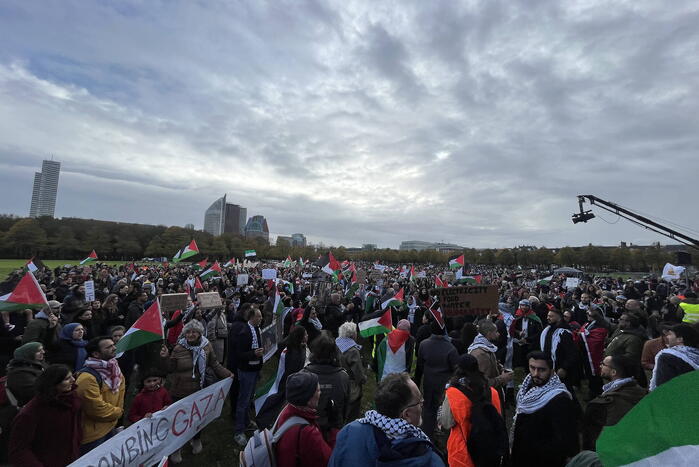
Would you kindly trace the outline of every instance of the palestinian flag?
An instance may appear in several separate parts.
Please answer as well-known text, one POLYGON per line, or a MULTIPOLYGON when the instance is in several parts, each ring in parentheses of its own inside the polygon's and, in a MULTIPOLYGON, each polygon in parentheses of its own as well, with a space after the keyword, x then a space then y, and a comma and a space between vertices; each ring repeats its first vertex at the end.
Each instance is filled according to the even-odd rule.
POLYGON ((324 266, 320 269, 324 272, 332 276, 334 281, 338 280, 341 269, 340 265, 334 257, 331 252, 328 252, 327 258, 327 262, 323 258, 324 266))
POLYGON ((456 273, 455 277, 458 284, 464 284, 475 285, 481 283, 481 275, 474 276, 468 275, 470 276, 463 276, 463 270, 459 269, 456 273))
POLYGON ((553 275, 551 275, 549 276, 539 280, 538 283, 538 285, 548 285, 553 279, 553 275))
POLYGON ((380 305, 382 310, 392 306, 396 307, 402 305, 404 301, 404 291, 402 287, 397 293, 391 298, 387 300, 380 305))
POLYGON ((446 287, 446 284, 441 280, 439 276, 436 276, 435 279, 435 288, 442 288, 446 287))
POLYGON ((393 330, 391 309, 389 307, 380 317, 374 318, 359 322, 360 335, 365 338, 373 335, 386 334, 393 330))
POLYGON ((172 260, 175 264, 183 260, 194 256, 199 253, 198 247, 194 239, 192 239, 188 246, 186 246, 178 251, 174 256, 172 260))
POLYGON ((200 290, 204 290, 204 288, 199 278, 200 277, 196 277, 194 281, 194 287, 195 293, 197 289, 200 290))
POLYGON ((253 257, 257 256, 256 251, 254 250, 245 250, 244 255, 246 258, 249 257, 253 257))
POLYGON ((409 281, 411 281, 411 282, 415 280, 415 270, 414 265, 411 265, 408 276, 409 281))
POLYGON ((279 359, 277 369, 274 377, 269 380, 261 387, 256 391, 255 396, 254 405, 256 416, 260 413, 265 405, 265 403, 269 397, 274 395, 279 392, 280 387, 285 370, 285 364, 287 349, 285 348, 282 352, 279 359))
POLYGON ((231 258, 229 261, 224 264, 224 267, 230 267, 235 266, 236 262, 236 260, 235 258, 231 258))
POLYGON ((346 291, 345 298, 349 300, 353 297, 360 286, 357 276, 356 268, 353 263, 350 268, 352 272, 350 281, 350 285, 346 291))
POLYGON ((283 267, 287 268, 292 266, 293 262, 290 256, 287 256, 286 260, 284 262, 283 260, 282 267, 283 267))
POLYGON ((374 310, 374 306, 375 302, 378 297, 378 295, 372 291, 368 291, 365 297, 365 305, 364 310, 365 314, 368 314, 373 312, 374 310))
POLYGON ((203 260, 197 263, 196 263, 192 266, 195 270, 202 269, 206 268, 206 267, 208 264, 208 257, 203 260))
POLYGON ((299 262, 298 264, 302 266, 305 264, 303 258, 301 257, 299 257, 299 262))
POLYGON ((81 261, 80 264, 81 265, 87 264, 95 261, 99 258, 98 257, 94 249, 92 251, 88 256, 88 257, 81 261))
POLYGON ((285 308, 282 302, 280 293, 279 292, 278 287, 275 287, 275 300, 273 308, 273 311, 278 318, 278 319, 282 319, 284 312, 285 308))
POLYGON ((164 333, 162 317, 158 300, 156 300, 126 332, 116 345, 117 355, 149 343, 161 340, 165 338, 164 333))
POLYGON ((631 466, 637 467, 644 466, 652 467, 656 466, 673 467, 696 465, 699 457, 699 432, 697 428, 697 415, 699 411, 699 398, 695 395, 699 384, 699 371, 691 371, 674 378, 659 386, 642 399, 615 425, 605 427, 596 443, 597 452, 604 467, 631 466))
POLYGON ((445 327, 444 319, 443 314, 440 307, 435 308, 431 307, 429 310, 432 315, 434 318, 438 323, 443 330, 445 327))
POLYGON ((40 287, 38 282, 32 273, 25 273, 11 293, 0 296, 0 311, 17 311, 27 309, 40 309, 48 306, 48 302, 45 295, 40 287))
POLYGON ((449 260, 449 266, 451 269, 455 269, 462 268, 465 264, 465 259, 463 254, 453 259, 449 260))
POLYGON ((218 262, 216 260, 213 265, 198 276, 202 279, 205 280, 209 279, 213 277, 220 276, 222 271, 220 266, 218 262))

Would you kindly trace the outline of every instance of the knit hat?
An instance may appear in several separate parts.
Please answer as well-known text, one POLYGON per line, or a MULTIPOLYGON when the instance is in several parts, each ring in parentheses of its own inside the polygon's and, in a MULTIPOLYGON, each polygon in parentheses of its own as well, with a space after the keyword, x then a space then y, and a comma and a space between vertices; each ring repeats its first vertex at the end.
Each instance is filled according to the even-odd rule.
POLYGON ((401 319, 397 324, 397 329, 405 330, 406 331, 410 331, 411 326, 409 321, 405 319, 401 319))
POLYGON ((38 342, 29 342, 17 348, 13 353, 13 357, 17 359, 33 360, 35 359, 35 355, 39 350, 40 347, 42 347, 42 344, 38 342))
POLYGON ((286 398, 289 403, 298 406, 306 406, 308 402, 314 395, 318 387, 318 379, 317 375, 308 371, 301 370, 288 376, 286 384, 286 398))
POLYGON ((467 353, 465 353, 459 357, 458 362, 458 367, 463 370, 471 372, 479 370, 478 361, 475 357, 467 353))
POLYGON ((523 299, 519 301, 519 306, 530 306, 530 301, 527 299, 523 299))

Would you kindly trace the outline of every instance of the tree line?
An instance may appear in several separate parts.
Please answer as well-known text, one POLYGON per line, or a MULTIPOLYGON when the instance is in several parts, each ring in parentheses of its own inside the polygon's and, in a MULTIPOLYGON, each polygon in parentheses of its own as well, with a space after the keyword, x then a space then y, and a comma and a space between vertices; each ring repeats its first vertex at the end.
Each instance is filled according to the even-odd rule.
MULTIPOLYGON (((26 259, 35 256, 45 259, 82 259, 94 248, 101 260, 138 260, 144 257, 171 257, 192 239, 196 240, 202 257, 216 258, 224 261, 232 257, 243 258, 245 250, 255 249, 259 258, 280 259, 290 256, 295 261, 300 257, 313 260, 330 250, 338 260, 350 259, 395 264, 426 263, 443 264, 462 252, 442 253, 434 250, 414 251, 383 249, 358 251, 344 247, 328 247, 322 244, 304 247, 293 247, 281 239, 272 245, 262 238, 247 239, 233 234, 225 234, 215 237, 205 232, 174 226, 136 224, 74 218, 20 218, 12 216, 0 216, 0 257, 26 259)), ((674 255, 660 247, 630 248, 621 246, 612 248, 589 245, 585 247, 565 247, 558 249, 527 247, 492 249, 464 249, 465 263, 472 264, 547 268, 553 265, 563 265, 581 267, 594 271, 616 270, 623 271, 659 271, 666 262, 673 262, 674 255)))

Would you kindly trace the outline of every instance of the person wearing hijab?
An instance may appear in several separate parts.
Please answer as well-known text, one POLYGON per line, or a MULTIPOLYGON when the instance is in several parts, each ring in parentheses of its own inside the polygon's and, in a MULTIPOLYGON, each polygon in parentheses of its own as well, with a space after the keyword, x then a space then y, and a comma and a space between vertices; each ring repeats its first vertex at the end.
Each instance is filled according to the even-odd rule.
POLYGON ((83 338, 84 334, 84 329, 82 325, 78 323, 71 323, 61 328, 60 341, 57 351, 52 354, 50 363, 55 364, 64 364, 70 368, 74 372, 81 369, 87 357, 87 353, 85 348, 88 342, 83 338))
POLYGON ((19 407, 23 406, 27 403, 34 397, 35 393, 34 385, 37 378, 46 368, 46 364, 44 360, 45 351, 42 344, 38 342, 29 342, 16 349, 8 366, 7 380, 6 385, 16 399, 19 407))
MULTIPOLYGON (((216 376, 221 379, 232 376, 231 372, 220 364, 216 357, 213 347, 209 341, 204 335, 204 327, 196 320, 192 320, 185 325, 179 338, 171 353, 164 346, 160 356, 166 359, 166 367, 169 374, 172 389, 171 394, 173 401, 177 401, 194 393, 206 386, 206 370, 210 368, 216 376)), ((203 450, 199 432, 194 437, 191 442, 193 455, 199 454, 203 450)), ((182 461, 180 449, 170 455, 170 462, 177 463, 182 461)))

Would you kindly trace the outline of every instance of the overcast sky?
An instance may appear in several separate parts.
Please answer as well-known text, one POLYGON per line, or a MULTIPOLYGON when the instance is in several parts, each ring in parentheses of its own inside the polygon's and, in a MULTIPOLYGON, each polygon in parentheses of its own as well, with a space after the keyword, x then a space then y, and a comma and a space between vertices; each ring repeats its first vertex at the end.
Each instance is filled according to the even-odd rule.
POLYGON ((62 163, 56 215, 202 228, 205 209, 221 195, 248 208, 248 215, 265 214, 273 235, 304 232, 311 241, 350 246, 372 243, 395 248, 403 240, 447 241, 473 247, 553 246, 671 241, 597 209, 603 218, 573 226, 569 216, 577 209, 576 194, 589 194, 699 230, 696 207, 699 161, 699 4, 695 1, 392 1, 109 1, 2 1, 0 5, 0 212, 28 215, 34 173, 51 154, 62 163))

